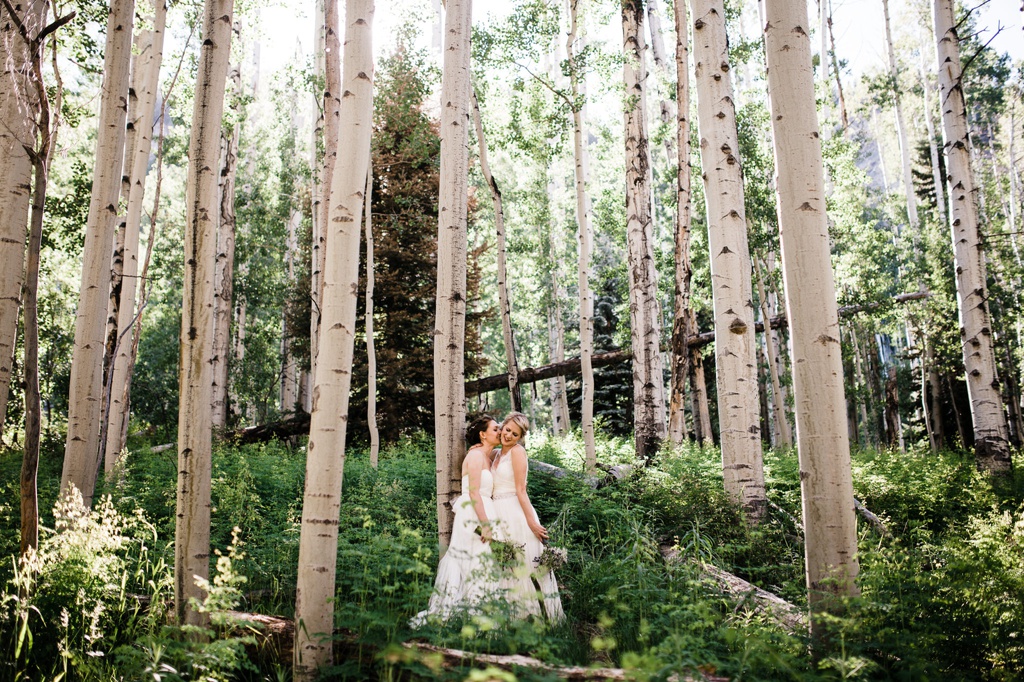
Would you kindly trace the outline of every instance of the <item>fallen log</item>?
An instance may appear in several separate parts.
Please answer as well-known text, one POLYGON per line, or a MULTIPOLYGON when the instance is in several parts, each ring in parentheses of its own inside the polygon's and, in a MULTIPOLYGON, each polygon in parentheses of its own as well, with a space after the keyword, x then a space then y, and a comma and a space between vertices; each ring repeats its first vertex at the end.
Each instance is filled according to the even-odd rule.
MULTIPOLYGON (((519 384, 531 383, 560 376, 572 376, 580 373, 581 363, 579 356, 564 361, 534 368, 526 368, 519 371, 519 384)), ((928 298, 931 294, 927 290, 897 295, 888 301, 880 301, 840 307, 839 317, 848 317, 861 312, 876 310, 895 303, 903 303, 928 298)), ((507 374, 498 374, 466 382, 465 387, 466 395, 471 396, 505 388, 508 386, 507 374)), ((612 352, 593 354, 592 361, 595 368, 613 365, 631 358, 633 354, 628 350, 618 350, 612 352)), ((709 331, 689 337, 687 344, 691 347, 702 347, 714 341, 715 331, 709 331)), ((780 329, 788 327, 788 318, 784 314, 770 318, 769 325, 771 329, 780 329)), ((764 332, 764 323, 757 322, 754 329, 758 332, 764 332)))
MULTIPOLYGON (((445 648, 418 641, 408 641, 401 644, 402 648, 420 662, 436 671, 466 665, 478 668, 494 668, 514 672, 518 669, 525 669, 567 680, 627 680, 636 678, 635 672, 624 669, 552 665, 528 656, 518 655, 495 655, 445 648)), ((294 620, 272 616, 229 611, 228 615, 238 629, 243 629, 256 640, 256 645, 248 648, 250 658, 271 663, 290 665, 292 660, 294 637, 294 620)), ((336 633, 334 641, 335 660, 374 659, 379 652, 374 645, 359 641, 353 633, 336 633)), ((728 678, 699 674, 695 677, 674 675, 668 679, 678 682, 727 682, 728 678)), ((409 662, 409 657, 385 651, 382 656, 390 662, 409 662)))
MULTIPOLYGON (((755 610, 771 617, 791 633, 807 631, 807 618, 803 611, 791 603, 774 594, 756 586, 741 578, 713 565, 701 562, 700 567, 702 572, 711 578, 729 595, 741 598, 741 603, 749 600, 755 604, 755 610)), ((663 544, 660 549, 665 561, 671 563, 682 561, 677 549, 663 544)))

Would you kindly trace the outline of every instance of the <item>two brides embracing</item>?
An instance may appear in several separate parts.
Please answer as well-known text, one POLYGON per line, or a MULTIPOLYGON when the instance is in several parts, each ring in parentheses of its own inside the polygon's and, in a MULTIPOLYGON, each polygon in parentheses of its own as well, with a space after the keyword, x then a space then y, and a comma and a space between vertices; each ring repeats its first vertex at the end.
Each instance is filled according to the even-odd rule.
POLYGON ((467 438, 470 446, 462 465, 462 495, 452 504, 455 514, 450 545, 438 566, 434 590, 427 609, 413 618, 413 624, 420 624, 429 618, 446 619, 455 614, 470 612, 483 601, 499 599, 510 605, 514 617, 524 618, 534 616, 556 621, 564 616, 554 574, 539 565, 548 533, 540 522, 527 493, 528 459, 522 443, 530 424, 525 415, 513 412, 501 424, 486 416, 477 419, 468 427, 467 438), (512 558, 504 556, 506 549, 515 551, 512 558))

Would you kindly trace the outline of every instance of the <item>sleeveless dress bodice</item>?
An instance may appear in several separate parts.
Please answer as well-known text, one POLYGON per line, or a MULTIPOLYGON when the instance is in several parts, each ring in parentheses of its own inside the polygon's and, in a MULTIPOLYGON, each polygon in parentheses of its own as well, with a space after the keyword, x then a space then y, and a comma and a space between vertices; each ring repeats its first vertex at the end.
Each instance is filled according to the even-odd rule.
POLYGON ((492 499, 507 499, 515 497, 515 484, 514 473, 510 456, 506 454, 501 456, 493 470, 492 481, 492 499))

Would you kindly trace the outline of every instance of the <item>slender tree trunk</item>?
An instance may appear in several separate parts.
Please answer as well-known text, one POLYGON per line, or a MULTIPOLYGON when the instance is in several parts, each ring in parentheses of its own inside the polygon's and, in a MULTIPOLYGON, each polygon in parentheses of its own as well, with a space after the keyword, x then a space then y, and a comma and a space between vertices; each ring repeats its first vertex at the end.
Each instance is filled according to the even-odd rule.
POLYGON ((970 161, 968 131, 962 86, 959 42, 951 0, 934 0, 933 11, 938 62, 946 161, 950 192, 950 214, 963 354, 974 427, 976 463, 980 469, 996 473, 1006 473, 1012 470, 1005 415, 1002 408, 996 375, 990 317, 988 309, 984 246, 981 239, 975 202, 975 183, 970 161))
MULTIPOLYGON (((665 75, 668 81, 669 65, 661 25, 661 12, 659 8, 658 0, 646 0, 646 4, 649 32, 651 36, 651 51, 655 65, 659 72, 665 75)), ((659 99, 659 114, 662 124, 668 129, 676 115, 675 105, 673 101, 662 95, 659 99)), ((674 161, 675 139, 670 135, 664 135, 664 148, 666 156, 666 168, 671 167, 674 161)))
MULTIPOLYGON (((559 258, 555 244, 555 236, 554 231, 558 229, 556 225, 550 225, 552 246, 551 253, 553 266, 551 274, 552 280, 552 302, 548 309, 549 347, 551 362, 557 363, 565 360, 564 345, 564 327, 562 320, 560 301, 562 297, 558 264, 559 258)), ((552 398, 552 425, 554 435, 559 436, 567 434, 570 429, 570 424, 565 379, 561 375, 551 380, 552 398)))
POLYGON ((103 398, 103 371, 111 257, 119 198, 124 150, 134 5, 133 0, 112 0, 108 14, 106 46, 93 182, 82 259, 82 275, 75 328, 69 395, 68 429, 61 486, 63 492, 73 485, 81 492, 85 505, 91 505, 99 462, 100 446, 99 440, 103 398))
MULTIPOLYGON (((281 343, 282 362, 280 392, 281 414, 295 414, 300 397, 299 393, 299 371, 298 364, 291 350, 291 344, 288 336, 289 330, 284 316, 281 323, 282 334, 281 343)), ((302 214, 298 209, 293 209, 288 224, 288 234, 286 248, 286 265, 288 280, 294 282, 296 275, 296 261, 298 254, 298 231, 301 225, 302 214)))
POLYGON ((487 146, 475 87, 472 91, 473 118, 478 144, 481 172, 490 189, 494 213, 497 244, 497 271, 499 302, 505 351, 509 391, 513 411, 522 411, 521 391, 518 376, 518 363, 515 350, 514 335, 511 318, 510 298, 508 294, 506 264, 506 249, 503 204, 501 192, 491 172, 488 159, 487 146))
POLYGON ((450 504, 461 492, 461 477, 458 465, 464 452, 465 395, 464 390, 464 360, 466 301, 468 131, 470 95, 470 42, 471 0, 448 0, 445 15, 445 39, 441 99, 441 135, 436 312, 434 339, 434 372, 438 531, 440 544, 446 548, 450 541, 454 512, 450 504))
POLYGON ((621 0, 625 60, 623 71, 625 87, 626 199, 628 262, 630 273, 630 310, 634 381, 634 426, 637 458, 648 461, 656 455, 667 431, 660 345, 660 317, 657 293, 657 274, 655 266, 653 227, 651 216, 650 172, 646 126, 646 72, 642 31, 643 13, 642 0, 621 0))
POLYGON ((845 408, 839 321, 830 256, 824 187, 824 173, 815 103, 806 4, 799 0, 766 0, 765 44, 777 185, 778 210, 787 310, 791 333, 793 378, 797 411, 797 445, 799 454, 808 595, 812 616, 812 637, 820 637, 823 624, 817 614, 842 610, 841 597, 857 595, 857 534, 845 408))
POLYGON ((739 146, 727 43, 723 0, 692 0, 695 76, 698 99, 698 119, 711 266, 715 324, 716 377, 725 490, 735 502, 743 506, 753 524, 760 521, 767 505, 759 428, 759 405, 750 258, 747 237, 742 173, 738 156, 739 146))
POLYGON ((121 293, 119 304, 117 329, 120 341, 115 343, 109 390, 109 409, 107 417, 104 463, 107 473, 113 472, 124 444, 121 434, 125 431, 129 416, 126 392, 130 365, 133 361, 131 339, 124 334, 135 318, 139 267, 139 243, 147 173, 152 143, 154 113, 157 100, 167 7, 165 0, 156 0, 153 7, 154 14, 147 20, 152 28, 143 31, 138 42, 141 50, 135 61, 136 71, 133 75, 138 100, 134 139, 135 145, 126 156, 130 171, 130 186, 125 221, 125 234, 121 293))
POLYGON ((758 259, 754 258, 753 263, 757 278, 758 295, 761 309, 762 317, 765 321, 764 343, 769 369, 774 408, 773 412, 774 430, 778 436, 776 444, 792 448, 792 435, 785 413, 785 400, 783 396, 776 357, 775 345, 772 340, 772 334, 768 320, 770 320, 770 313, 763 280, 762 269, 758 259))
POLYGON ((320 358, 315 374, 300 543, 296 603, 295 679, 300 682, 315 679, 318 669, 331 663, 338 530, 358 295, 360 225, 370 167, 374 69, 372 45, 373 0, 349 0, 346 5, 343 92, 338 131, 346 141, 347 154, 338 155, 331 186, 329 231, 326 246, 332 255, 325 270, 320 358))
POLYGON ((593 246, 593 232, 591 224, 591 205, 588 193, 589 173, 589 153, 586 138, 587 130, 585 121, 586 105, 586 74, 581 72, 577 56, 585 47, 586 38, 579 26, 578 15, 581 0, 570 0, 570 28, 566 44, 570 83, 573 101, 574 170, 579 251, 578 274, 578 291, 580 315, 579 324, 582 398, 581 405, 581 427, 585 450, 585 468, 589 472, 596 468, 596 446, 594 430, 594 382, 593 363, 594 305, 593 294, 590 288, 590 271, 593 246))
MULTIPOLYGON (((239 122, 237 118, 232 128, 224 139, 224 150, 223 163, 220 171, 222 182, 221 187, 220 214, 216 259, 213 352, 213 382, 212 423, 214 428, 223 429, 227 426, 227 420, 229 409, 228 392, 230 355, 230 328, 233 305, 233 289, 236 234, 235 203, 235 188, 239 134, 239 122)), ((240 86, 240 73, 237 66, 231 70, 236 89, 240 86)))
MULTIPOLYGON (((21 60, 17 65, 5 62, 4 68, 17 68, 26 77, 17 84, 25 87, 19 93, 32 130, 22 149, 29 156, 34 177, 25 264, 24 307, 25 442, 20 480, 20 551, 21 557, 37 548, 39 523, 37 478, 41 432, 41 405, 39 385, 38 287, 40 255, 49 166, 55 146, 56 129, 59 121, 62 90, 58 75, 55 101, 57 114, 51 127, 51 114, 42 72, 44 39, 39 36, 47 19, 46 5, 30 7, 21 16, 6 0, 0 11, 4 28, 0 38, 5 44, 0 52, 18 54, 21 60)), ((72 14, 54 23, 49 29, 69 21, 72 14)))
POLYGON ((368 383, 367 399, 368 403, 367 420, 370 436, 370 450, 369 455, 371 466, 377 469, 379 452, 379 433, 376 414, 377 402, 377 376, 373 319, 374 311, 374 242, 372 224, 372 198, 373 178, 371 158, 368 168, 364 198, 365 213, 366 266, 365 319, 365 330, 368 370, 367 369, 368 383))
POLYGON ((940 447, 935 426, 935 419, 939 416, 932 413, 929 392, 929 376, 933 371, 932 366, 931 340, 927 334, 922 334, 922 341, 923 347, 922 351, 920 373, 921 377, 920 384, 921 406, 930 448, 933 453, 938 452, 940 447))
MULTIPOLYGON (((694 358, 686 341, 696 333, 695 317, 691 301, 692 269, 690 258, 692 195, 691 186, 689 109, 690 105, 688 55, 688 26, 686 2, 677 0, 674 4, 674 16, 676 36, 676 82, 677 126, 676 131, 677 159, 676 208, 674 243, 675 267, 673 307, 674 317, 671 341, 671 375, 668 430, 672 443, 681 444, 688 436, 684 409, 686 384, 690 374, 690 364, 694 358)), ((699 430, 697 416, 694 412, 695 429, 699 430)))
POLYGON ((341 95, 341 46, 338 27, 339 21, 338 0, 324 0, 325 76, 325 89, 323 95, 324 127, 324 151, 322 177, 323 187, 328 188, 322 199, 319 224, 313 230, 315 239, 312 245, 312 265, 314 273, 312 280, 315 284, 312 293, 311 350, 311 374, 315 375, 316 362, 319 354, 321 321, 323 304, 324 275, 326 264, 326 240, 329 229, 328 219, 332 209, 330 205, 333 180, 338 154, 341 95))
POLYGON ((831 63, 837 87, 838 96, 838 100, 840 111, 841 123, 844 131, 848 128, 849 124, 847 111, 844 94, 842 86, 838 61, 836 54, 836 48, 832 24, 831 0, 822 0, 820 2, 827 3, 828 10, 826 23, 831 50, 830 51, 831 63))
MULTIPOLYGON (((11 375, 13 368, 24 272, 25 244, 28 229, 31 182, 33 172, 32 161, 26 149, 35 148, 39 103, 32 79, 30 47, 19 33, 6 7, 0 4, 0 261, 8 265, 0 270, 0 435, 6 413, 11 375)), ((48 4, 43 0, 29 0, 18 4, 19 16, 29 36, 35 36, 43 28, 48 4)))
POLYGON ((899 71, 891 34, 888 0, 882 0, 886 43, 888 58, 889 75, 891 82, 898 136, 900 147, 902 167, 902 176, 905 192, 905 202, 912 239, 916 241, 918 237, 918 221, 917 202, 911 170, 911 151, 904 117, 899 79, 899 71))
POLYGON ((202 23, 202 40, 197 73, 186 185, 187 198, 184 247, 185 259, 180 356, 180 388, 178 434, 178 479, 175 540, 175 605, 177 621, 183 624, 202 624, 208 617, 191 607, 190 599, 204 600, 205 592, 196 585, 195 577, 207 578, 209 572, 210 540, 212 425, 210 410, 212 399, 213 282, 215 265, 218 205, 219 144, 232 30, 233 0, 205 0, 202 23))

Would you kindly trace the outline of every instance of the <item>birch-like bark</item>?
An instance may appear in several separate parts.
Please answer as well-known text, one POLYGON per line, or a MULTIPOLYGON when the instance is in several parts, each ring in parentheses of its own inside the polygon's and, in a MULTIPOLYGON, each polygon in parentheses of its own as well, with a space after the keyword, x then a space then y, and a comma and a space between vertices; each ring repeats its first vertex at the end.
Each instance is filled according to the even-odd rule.
MULTIPOLYGON (((280 388, 280 407, 282 414, 294 414, 299 397, 299 373, 297 363, 291 351, 291 346, 285 316, 281 318, 281 358, 282 362, 280 388)), ((302 214, 299 210, 293 209, 287 227, 286 258, 286 273, 289 281, 294 281, 296 274, 296 260, 298 252, 298 230, 301 224, 302 214)))
POLYGON ((124 431, 129 417, 126 392, 132 349, 131 337, 125 335, 135 318, 139 267, 139 245, 143 204, 154 126, 154 117, 158 91, 167 7, 165 0, 156 0, 147 23, 152 27, 142 31, 138 41, 140 52, 135 59, 134 88, 137 98, 134 146, 125 157, 128 164, 129 187, 125 217, 122 281, 116 330, 120 340, 116 342, 109 382, 109 401, 104 448, 104 465, 108 475, 115 468, 124 444, 121 435, 124 431))
MULTIPOLYGON (((33 170, 32 161, 26 149, 35 148, 39 101, 32 79, 30 47, 19 33, 5 6, 0 4, 0 261, 8 265, 0 270, 0 434, 2 430, 7 407, 17 334, 19 310, 21 306, 26 237, 28 230, 31 181, 33 170)), ((19 17, 29 36, 36 36, 45 23, 47 4, 44 0, 30 0, 17 4, 21 11, 19 17)))
POLYGON ((686 2, 677 0, 674 4, 674 15, 676 35, 676 93, 677 115, 676 141, 678 150, 677 163, 676 206, 674 241, 675 268, 673 305, 674 315, 671 344, 671 374, 668 429, 671 441, 679 445, 688 437, 684 406, 686 395, 685 387, 689 377, 692 354, 687 341, 696 332, 691 300, 692 268, 690 256, 692 198, 690 156, 688 41, 688 26, 686 2))
POLYGON ((885 32, 885 40, 887 48, 889 75, 891 82, 898 137, 901 155, 902 175, 905 193, 905 204, 907 209, 909 226, 911 230, 911 238, 916 241, 918 237, 918 224, 917 199, 915 194, 911 168, 911 155, 912 151, 909 146, 908 134, 904 117, 899 79, 899 71, 892 39, 890 24, 888 0, 882 0, 885 32))
POLYGON ((586 141, 585 113, 586 109, 586 78, 577 62, 577 54, 585 47, 585 36, 580 29, 578 17, 580 0, 570 0, 570 28, 566 44, 566 49, 573 106, 574 175, 575 181, 577 232, 579 247, 578 278, 578 291, 580 314, 579 330, 580 342, 582 403, 581 412, 581 427, 585 449, 585 468, 589 473, 596 468, 596 446, 593 417, 594 407, 593 337, 594 329, 594 305, 593 294, 590 288, 590 267, 593 244, 593 233, 591 225, 591 206, 588 193, 589 171, 589 153, 586 141))
POLYGON ((184 247, 185 262, 180 345, 180 388, 178 434, 178 473, 175 542, 175 606, 177 621, 183 624, 203 624, 208 617, 191 606, 190 599, 202 600, 206 594, 196 584, 196 577, 207 578, 209 570, 210 543, 212 424, 210 410, 212 394, 213 283, 216 253, 220 136, 232 33, 233 0, 205 0, 202 19, 202 41, 199 57, 186 183, 186 217, 184 247))
POLYGON ((660 317, 658 300, 651 207, 650 175, 646 118, 646 71, 643 40, 643 0, 621 0, 623 37, 625 101, 624 106, 626 177, 627 256, 630 275, 630 315, 633 356, 634 424, 637 458, 648 461, 656 455, 667 432, 662 363, 660 351, 660 317))
MULTIPOLYGON (((664 42, 661 24, 661 15, 658 0, 646 0, 649 32, 651 36, 651 48, 653 60, 659 72, 667 76, 669 68, 667 53, 664 42)), ((666 127, 670 126, 676 115, 676 103, 663 97, 659 101, 659 114, 661 122, 666 127)), ((670 168, 674 160, 675 144, 675 138, 667 134, 664 139, 664 148, 666 155, 666 164, 670 168)))
POLYGON ((435 433, 438 529, 440 545, 446 548, 450 541, 454 512, 450 504, 461 492, 461 477, 458 465, 464 451, 465 396, 464 389, 464 361, 467 264, 468 137, 470 92, 470 33, 472 0, 447 0, 445 17, 445 38, 441 98, 441 134, 437 276, 434 344, 435 433))
POLYGON ((325 270, 320 358, 315 375, 300 542, 296 594, 294 668, 296 681, 305 682, 315 679, 319 668, 331 663, 338 529, 355 334, 359 268, 360 221, 363 211, 371 151, 374 65, 372 47, 373 0, 348 0, 346 7, 343 86, 338 130, 347 142, 347 153, 337 156, 337 166, 332 177, 329 228, 326 246, 332 254, 325 270))
POLYGON ((125 139, 134 4, 133 0, 112 0, 108 14, 106 46, 93 182, 82 257, 83 263, 74 339, 69 394, 68 428, 61 485, 62 492, 74 485, 81 493, 86 506, 91 504, 98 468, 100 427, 103 397, 103 369, 111 258, 120 191, 125 139))
POLYGON ((367 420, 370 437, 369 459, 372 467, 377 469, 379 452, 379 431, 377 421, 377 376, 373 320, 374 308, 374 242, 372 224, 372 197, 373 177, 371 160, 368 167, 364 196, 365 212, 364 210, 366 253, 365 331, 366 338, 368 387, 367 396, 367 420))
POLYGON ((724 3, 720 0, 691 0, 695 78, 698 100, 698 120, 708 229, 715 325, 716 378, 725 491, 745 509, 750 520, 756 524, 762 517, 767 505, 759 428, 759 405, 750 255, 747 238, 743 183, 725 24, 724 3))
POLYGON ((341 46, 339 34, 339 21, 338 0, 324 0, 325 84, 323 95, 324 129, 324 151, 322 175, 323 187, 327 188, 322 198, 319 225, 312 230, 317 240, 312 245, 312 267, 314 271, 312 297, 311 344, 311 372, 314 376, 319 351, 323 301, 324 273, 326 265, 326 240, 329 227, 328 219, 331 212, 331 191, 338 154, 341 96, 341 46))
MULTIPOLYGON (((224 154, 220 172, 221 186, 218 239, 216 254, 214 323, 213 346, 213 380, 212 423, 214 428, 222 429, 226 427, 229 408, 228 395, 230 348, 230 328, 233 305, 233 288, 236 235, 235 190, 239 136, 239 119, 235 120, 233 128, 224 140, 224 154)), ((235 87, 240 88, 240 71, 236 65, 231 71, 235 87)))
POLYGON ((762 318, 766 322, 763 340, 768 363, 773 399, 773 420, 775 432, 777 436, 776 444, 786 447, 792 447, 792 435, 785 413, 785 400, 783 396, 776 355, 776 350, 771 331, 767 322, 771 319, 769 307, 763 282, 763 271, 759 261, 755 256, 753 263, 757 279, 757 286, 762 318))
POLYGON ((963 90, 958 36, 951 0, 933 0, 933 14, 939 72, 940 97, 950 204, 950 220, 955 266, 961 341, 974 430, 976 463, 979 468, 994 473, 1007 473, 1012 470, 1006 418, 1003 411, 997 378, 987 292, 984 246, 980 234, 975 193, 975 181, 971 166, 967 123, 963 90))
POLYGON ((497 245, 497 279, 500 310, 507 368, 509 392, 513 411, 522 411, 522 401, 518 375, 518 362, 515 350, 514 337, 511 316, 511 307, 507 284, 506 245, 502 196, 499 188, 491 172, 488 159, 486 138, 482 125, 478 99, 475 88, 471 91, 473 120, 478 143, 480 169, 490 190, 494 214, 497 245))
POLYGON ((766 0, 765 42, 785 292, 791 335, 803 517, 805 532, 805 554, 812 637, 820 636, 823 623, 815 614, 841 610, 841 597, 857 595, 856 579, 858 572, 857 539, 844 391, 839 322, 829 245, 823 165, 816 109, 806 4, 801 0, 766 0))

